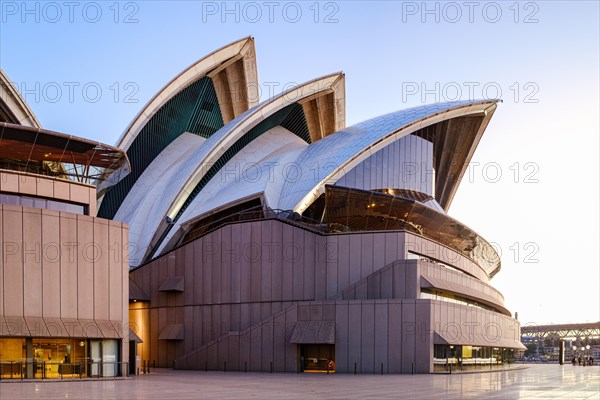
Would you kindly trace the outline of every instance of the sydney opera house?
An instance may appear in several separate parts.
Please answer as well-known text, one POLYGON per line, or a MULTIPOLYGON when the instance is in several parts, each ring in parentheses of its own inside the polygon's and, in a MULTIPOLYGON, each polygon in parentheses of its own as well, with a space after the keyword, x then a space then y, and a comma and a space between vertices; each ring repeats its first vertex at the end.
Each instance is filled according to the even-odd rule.
MULTIPOLYGON (((83 168, 72 167, 92 142, 70 136, 62 150, 52 143, 67 136, 44 131, 16 92, 12 104, 2 97, 0 147, 3 242, 18 241, 13 226, 23 224, 17 234, 43 242, 45 237, 110 245, 118 234, 123 257, 95 257, 90 266, 85 254, 73 263, 60 260, 32 268, 23 251, 11 263, 2 263, 0 319, 5 327, 15 320, 30 330, 0 330, 0 362, 35 359, 39 335, 56 341, 72 339, 70 358, 81 343, 81 358, 98 360, 113 341, 118 351, 109 359, 134 365, 136 357, 162 367, 181 369, 281 372, 323 371, 349 373, 426 373, 461 369, 506 368, 515 349, 521 349, 519 323, 504 306, 504 297, 488 283, 500 269, 500 258, 489 242, 472 229, 447 214, 462 177, 497 106, 498 100, 464 101, 419 106, 381 116, 347 127, 346 122, 344 73, 335 73, 305 83, 260 103, 254 40, 247 37, 205 56, 175 77, 146 104, 113 147, 96 143, 83 168), (29 192, 6 182, 23 177, 54 183, 54 192, 29 192), (79 334, 50 329, 50 324, 63 318, 99 327, 79 334), (85 187, 87 199, 59 197, 72 208, 50 209, 61 184, 73 195, 85 187), (31 333, 35 322, 45 323, 47 331, 31 333), (23 214, 37 217, 25 224, 23 214)), ((93 375, 93 364, 83 372, 93 375)))

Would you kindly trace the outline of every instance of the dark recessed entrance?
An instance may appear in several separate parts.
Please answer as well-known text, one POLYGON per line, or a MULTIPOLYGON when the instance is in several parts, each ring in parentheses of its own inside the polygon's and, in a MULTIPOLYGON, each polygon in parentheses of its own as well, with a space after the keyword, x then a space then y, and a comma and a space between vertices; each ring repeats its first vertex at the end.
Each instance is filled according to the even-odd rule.
POLYGON ((301 367, 304 372, 335 372, 335 345, 331 344, 301 344, 301 367))

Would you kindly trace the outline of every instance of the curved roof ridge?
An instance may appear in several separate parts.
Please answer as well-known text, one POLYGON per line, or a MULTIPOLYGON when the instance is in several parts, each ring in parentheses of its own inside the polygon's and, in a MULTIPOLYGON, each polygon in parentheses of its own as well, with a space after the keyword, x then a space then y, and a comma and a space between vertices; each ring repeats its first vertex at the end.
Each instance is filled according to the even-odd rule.
MULTIPOLYGON (((203 77, 223 63, 240 54, 244 49, 246 45, 255 41, 251 35, 242 39, 235 41, 220 48, 199 59, 182 71, 161 88, 144 106, 127 127, 117 141, 117 146, 127 149, 139 132, 156 111, 170 99, 186 87, 203 77)), ((252 82, 254 85, 258 82, 252 82)))
POLYGON ((6 105, 11 113, 12 113, 20 125, 36 128, 42 128, 41 124, 26 101, 16 89, 13 86, 8 77, 0 67, 0 102, 6 105), (7 103, 7 100, 12 100, 11 104, 7 103))
MULTIPOLYGON (((492 98, 494 99, 484 99, 462 100, 446 102, 442 102, 429 104, 424 104, 404 109, 394 111, 361 121, 355 124, 348 127, 347 129, 355 127, 360 127, 368 124, 372 121, 396 115, 400 113, 405 113, 420 109, 424 107, 439 106, 448 106, 447 109, 448 110, 458 107, 463 107, 468 104, 469 105, 489 104, 494 103, 502 103, 501 99, 492 98)), ((427 116, 420 119, 421 120, 428 118, 430 116, 427 116)), ((444 112, 443 110, 436 113, 437 114, 444 112)))
MULTIPOLYGON (((171 201, 157 228, 155 235, 146 251, 153 252, 153 249, 158 248, 167 231, 171 229, 169 224, 164 223, 166 217, 175 222, 179 213, 185 208, 185 204, 188 200, 196 187, 209 170, 206 166, 212 166, 246 133, 260 122, 284 108, 310 96, 314 95, 322 91, 328 90, 343 77, 343 73, 337 72, 313 79, 294 87, 251 108, 235 118, 208 138, 197 152, 194 159, 197 168, 183 181, 177 182, 177 192, 171 201), (294 92, 298 93, 293 98, 289 95, 294 92)), ((147 253, 144 258, 153 255, 147 253)))
POLYGON ((181 72, 161 89, 142 109, 132 121, 118 141, 117 145, 127 151, 133 165, 133 173, 108 192, 99 203, 99 215, 108 218, 113 218, 137 180, 156 156, 170 143, 186 130, 204 137, 211 135, 237 115, 248 109, 256 99, 250 96, 257 80, 254 39, 247 37, 220 48, 197 61, 181 72), (232 93, 231 89, 236 87, 237 91, 232 93))
MULTIPOLYGON (((280 198, 280 208, 303 212, 322 191, 325 184, 332 184, 359 163, 375 152, 396 140, 423 127, 455 117, 483 113, 488 121, 499 100, 489 100, 463 101, 423 105, 390 113, 364 121, 337 132, 310 146, 297 158, 296 162, 303 169, 302 174, 303 178, 297 182, 286 182, 280 198), (307 165, 318 166, 318 176, 307 170, 307 165), (493 108, 488 116, 488 108, 493 108)), ((446 210, 450 204, 441 204, 446 210)), ((482 124, 484 129, 487 124, 482 124)))
MULTIPOLYGON (((285 99, 285 96, 294 91, 300 90, 316 83, 332 81, 321 91, 328 89, 339 77, 342 73, 334 73, 318 78, 309 81, 262 102, 256 106, 250 109, 235 119, 208 138, 201 150, 206 150, 207 153, 204 158, 200 163, 196 173, 188 179, 188 183, 183 186, 181 193, 191 193, 190 183, 195 184, 195 175, 202 169, 201 164, 214 162, 221 155, 225 152, 228 147, 234 143, 241 135, 251 128, 249 125, 254 126, 263 119, 288 105, 299 101, 300 98, 290 101, 285 99), (250 117, 256 115, 259 119, 250 119, 250 117), (275 104, 280 100, 284 100, 279 104, 275 104), (335 77, 333 81, 330 80, 335 77)), ((169 217, 174 217, 173 212, 169 212, 169 217)), ((307 97, 308 95, 302 97, 307 97)))

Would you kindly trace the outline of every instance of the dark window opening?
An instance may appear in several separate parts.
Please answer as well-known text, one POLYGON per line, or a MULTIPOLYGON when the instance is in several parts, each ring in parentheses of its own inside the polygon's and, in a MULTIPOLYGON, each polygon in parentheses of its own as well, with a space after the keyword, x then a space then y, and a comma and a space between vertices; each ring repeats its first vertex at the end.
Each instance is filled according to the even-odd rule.
POLYGON ((16 194, 0 193, 0 204, 5 204, 43 209, 66 212, 83 215, 89 215, 89 209, 88 205, 74 203, 53 199, 49 199, 41 197, 35 197, 16 194))

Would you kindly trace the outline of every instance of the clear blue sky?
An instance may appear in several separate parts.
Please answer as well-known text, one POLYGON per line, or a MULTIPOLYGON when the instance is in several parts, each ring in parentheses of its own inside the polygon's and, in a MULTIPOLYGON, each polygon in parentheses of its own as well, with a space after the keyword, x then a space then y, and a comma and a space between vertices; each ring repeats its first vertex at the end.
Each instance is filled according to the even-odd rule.
POLYGON ((595 321, 600 319, 598 227, 599 147, 599 2, 389 2, 239 2, 161 1, 117 2, 40 2, 0 1, 0 67, 17 84, 45 128, 113 143, 144 104, 175 75, 196 60, 219 47, 246 36, 255 36, 259 77, 264 100, 273 86, 277 95, 283 86, 341 70, 346 73, 347 117, 348 125, 391 111, 437 101, 501 96, 503 100, 474 156, 471 176, 466 176, 449 212, 497 244, 502 253, 503 269, 492 282, 505 294, 508 306, 524 323, 595 321))

